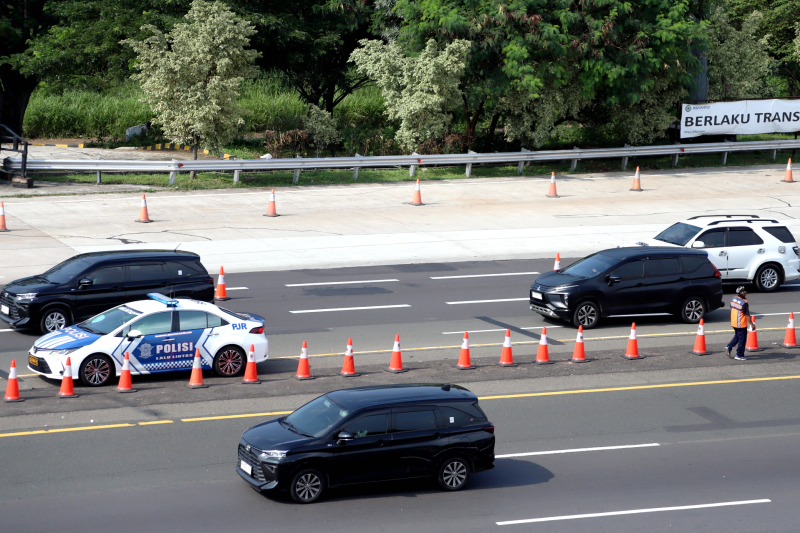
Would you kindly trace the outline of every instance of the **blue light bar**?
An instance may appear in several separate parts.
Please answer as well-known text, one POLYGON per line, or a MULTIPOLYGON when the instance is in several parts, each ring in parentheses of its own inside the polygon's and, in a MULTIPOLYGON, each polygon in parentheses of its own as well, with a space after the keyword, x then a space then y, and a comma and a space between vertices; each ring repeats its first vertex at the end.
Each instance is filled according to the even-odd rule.
POLYGON ((148 293, 147 296, 152 299, 166 305, 168 307, 177 307, 179 302, 177 300, 173 300, 161 294, 157 293, 148 293))

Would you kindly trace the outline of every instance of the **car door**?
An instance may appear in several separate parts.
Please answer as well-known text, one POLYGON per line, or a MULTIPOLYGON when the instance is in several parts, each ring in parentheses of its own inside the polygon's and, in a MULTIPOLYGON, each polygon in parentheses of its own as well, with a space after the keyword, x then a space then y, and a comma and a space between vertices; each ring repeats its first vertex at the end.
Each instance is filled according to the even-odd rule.
POLYGON ((750 273, 752 267, 756 262, 760 263, 760 256, 766 253, 766 248, 763 241, 751 228, 745 227, 729 227, 727 238, 728 266, 728 279, 747 279, 750 273))
POLYGON ((333 454, 329 473, 334 484, 344 484, 374 481, 385 478, 392 477, 389 466, 391 462, 391 438, 388 432, 391 412, 389 409, 377 411, 372 411, 347 422, 332 434, 333 454), (353 441, 339 444, 336 436, 343 431, 348 432, 354 435, 353 441))
POLYGON ((148 293, 157 292, 161 292, 170 285, 166 282, 163 264, 155 262, 151 263, 131 264, 126 267, 128 272, 128 282, 126 293, 128 301, 134 301, 146 299, 148 293))
POLYGON ((127 350, 130 354, 132 364, 136 369, 140 367, 144 370, 151 373, 186 368, 185 362, 179 359, 177 360, 182 366, 177 365, 172 353, 170 345, 175 343, 175 339, 172 334, 174 327, 173 323, 174 315, 173 311, 162 311, 142 317, 123 328, 121 335, 126 336, 129 331, 137 330, 142 334, 140 338, 133 340, 127 350))
POLYGON ((166 261, 163 266, 164 272, 164 281, 167 285, 165 289, 165 293, 177 297, 181 296, 186 297, 194 297, 194 287, 198 273, 193 269, 186 265, 176 262, 166 261))
POLYGON ((206 341, 212 333, 212 329, 222 325, 222 320, 218 317, 204 311, 194 310, 181 310, 177 312, 178 318, 177 330, 171 336, 174 340, 175 346, 169 348, 173 356, 171 360, 177 363, 181 361, 186 368, 191 368, 196 348, 200 348, 204 367, 210 367, 209 361, 212 361, 215 354, 214 346, 206 346, 206 341))
POLYGON ((680 297, 681 290, 689 284, 687 276, 682 271, 678 257, 650 257, 645 262, 645 283, 647 290, 648 312, 667 312, 682 302, 676 302, 680 297))
POLYGON ((126 302, 126 274, 124 266, 107 266, 98 268, 80 277, 76 291, 76 321, 85 319, 122 304, 126 302), (81 280, 90 280, 92 284, 80 284, 81 280))
POLYGON ((723 280, 727 278, 728 266, 728 251, 726 241, 727 228, 713 228, 703 233, 697 237, 696 241, 701 241, 705 244, 703 249, 707 251, 709 259, 720 272, 723 280))
POLYGON ((610 315, 636 313, 641 309, 646 306, 647 292, 643 277, 644 271, 644 260, 634 260, 614 267, 609 274, 609 278, 619 278, 619 281, 613 282, 609 279, 604 290, 604 295, 602 303, 605 313, 610 315))
POLYGON ((399 478, 424 476, 430 474, 434 466, 439 452, 447 448, 449 441, 449 437, 444 429, 437 406, 420 406, 419 407, 397 408, 392 410, 393 424, 390 467, 395 477, 399 478))

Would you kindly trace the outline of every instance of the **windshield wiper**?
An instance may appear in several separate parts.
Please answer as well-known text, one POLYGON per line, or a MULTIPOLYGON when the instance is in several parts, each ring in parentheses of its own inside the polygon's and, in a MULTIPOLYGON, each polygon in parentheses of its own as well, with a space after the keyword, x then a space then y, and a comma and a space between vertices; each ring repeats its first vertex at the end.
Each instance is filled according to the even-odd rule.
POLYGON ((287 420, 286 419, 282 419, 280 423, 284 425, 293 431, 301 435, 309 437, 313 437, 314 436, 304 432, 302 432, 302 431, 287 420))

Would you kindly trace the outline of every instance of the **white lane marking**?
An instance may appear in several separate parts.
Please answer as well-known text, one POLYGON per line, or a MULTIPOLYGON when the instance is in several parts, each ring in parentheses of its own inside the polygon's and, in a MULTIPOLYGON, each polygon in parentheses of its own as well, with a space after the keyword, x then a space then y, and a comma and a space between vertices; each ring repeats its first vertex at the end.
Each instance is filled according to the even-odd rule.
MULTIPOLYGON (((789 312, 782 312, 780 313, 753 313, 754 318, 755 317, 774 316, 784 315, 788 315, 791 313, 789 312)), ((800 311, 794 311, 792 312, 799 313, 800 313, 800 311)))
POLYGON ((443 279, 449 279, 472 278, 486 277, 505 276, 532 275, 541 273, 537 272, 517 272, 515 273, 504 273, 490 274, 470 275, 448 276, 430 277, 430 279, 438 280, 443 279))
POLYGON ((380 280, 374 280, 352 281, 328 282, 309 283, 295 284, 287 284, 284 286, 289 287, 315 286, 322 285, 335 285, 350 284, 373 283, 394 282, 398 282, 398 279, 382 279, 380 280))
MULTIPOLYGON (((473 330, 458 331, 450 332, 441 332, 446 335, 452 334, 462 334, 465 332, 470 333, 493 332, 500 332, 510 328, 501 328, 499 329, 473 330)), ((542 327, 526 327, 522 328, 514 328, 516 329, 529 330, 542 329, 542 327)), ((545 326, 551 328, 562 328, 565 326, 545 326)))
POLYGON ((686 510, 733 506, 763 503, 771 503, 770 499, 738 501, 692 505, 630 510, 609 512, 559 516, 520 520, 496 522, 497 525, 510 525, 541 522, 578 519, 587 518, 613 516, 648 513, 670 511, 686 510))
POLYGON ((372 306, 362 307, 338 308, 319 309, 309 310, 299 310, 291 311, 289 312, 295 314, 304 313, 332 312, 341 311, 366 310, 378 309, 403 308, 412 307, 408 304, 402 304, 400 305, 372 306))
POLYGON ((595 451, 600 451, 626 449, 649 447, 657 447, 661 445, 658 443, 647 443, 649 444, 626 445, 599 447, 573 449, 555 450, 535 452, 529 452, 512 454, 496 455, 495 458, 523 457, 528 456, 545 455, 569 453, 573 453, 595 451))
POLYGON ((247 287, 226 287, 226 291, 245 290, 249 290, 249 288, 247 287))
POLYGON ((0 332, 7 332, 14 331, 13 329, 0 329, 0 332))
POLYGON ((502 299, 484 300, 462 301, 449 302, 445 302, 449 305, 469 304, 480 303, 508 302, 517 301, 529 301, 528 297, 523 298, 502 299))
POLYGON ((613 315, 609 315, 608 318, 617 317, 636 317, 659 316, 665 316, 672 315, 669 313, 644 313, 642 314, 631 314, 613 315))

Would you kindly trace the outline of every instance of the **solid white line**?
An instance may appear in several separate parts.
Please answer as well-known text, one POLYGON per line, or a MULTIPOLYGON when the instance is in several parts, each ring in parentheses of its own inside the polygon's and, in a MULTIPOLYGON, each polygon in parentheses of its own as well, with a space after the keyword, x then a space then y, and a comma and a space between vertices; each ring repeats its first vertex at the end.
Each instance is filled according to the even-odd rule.
POLYGON ((228 291, 241 290, 247 290, 250 288, 246 287, 226 287, 227 292, 228 291))
POLYGON ((13 329, 0 329, 0 332, 8 332, 13 331, 13 329))
POLYGON ((449 305, 467 304, 482 303, 506 302, 519 301, 529 301, 528 297, 523 298, 502 299, 486 300, 463 301, 449 302, 445 302, 449 305))
MULTIPOLYGON (((753 313, 754 318, 755 317, 774 316, 784 315, 788 315, 791 313, 789 312, 782 312, 780 313, 753 313)), ((795 311, 796 313, 800 313, 800 311, 795 311)))
POLYGON ((667 316, 671 314, 669 313, 644 313, 642 314, 631 314, 613 315, 609 315, 608 318, 617 317, 636 317, 659 316, 667 316))
POLYGON ((496 455, 495 458, 523 457, 528 456, 545 455, 569 453, 573 453, 593 451, 600 451, 626 449, 649 447, 657 447, 661 445, 658 443, 647 443, 649 444, 626 445, 572 449, 533 452, 529 452, 513 454, 496 455))
POLYGON ((354 284, 371 283, 394 282, 398 282, 398 279, 384 279, 380 280, 374 280, 352 281, 328 282, 311 283, 293 284, 286 284, 285 287, 299 287, 306 286, 329 285, 354 284))
POLYGON ((374 306, 362 307, 340 308, 319 309, 313 310, 299 310, 291 311, 289 312, 295 314, 304 313, 332 312, 341 311, 364 310, 380 309, 397 308, 401 308, 412 307, 407 304, 402 304, 400 305, 374 306))
MULTIPOLYGON (((441 333, 447 335, 452 334, 461 334, 465 332, 470 333, 495 332, 504 331, 510 328, 502 328, 498 329, 474 330, 457 331, 451 332, 443 332, 441 333)), ((515 329, 529 330, 542 329, 542 327, 526 327, 522 328, 517 328, 515 329)), ((545 326, 551 328, 562 328, 565 326, 545 326)))
POLYGON ((438 280, 441 279, 449 279, 472 278, 486 277, 505 276, 530 275, 537 274, 541 274, 538 272, 519 272, 517 273, 505 273, 491 274, 469 275, 450 276, 430 277, 430 279, 438 280))
POLYGON ((727 502, 693 505, 631 510, 610 512, 560 516, 499 522, 496 522, 497 525, 509 525, 540 522, 567 520, 585 518, 612 516, 658 512, 709 508, 752 504, 761 503, 770 503, 771 499, 753 500, 727 502))

